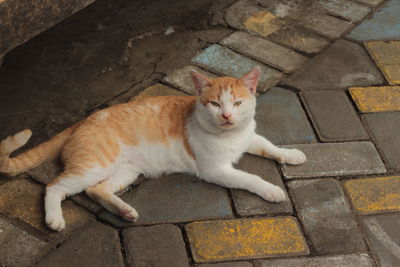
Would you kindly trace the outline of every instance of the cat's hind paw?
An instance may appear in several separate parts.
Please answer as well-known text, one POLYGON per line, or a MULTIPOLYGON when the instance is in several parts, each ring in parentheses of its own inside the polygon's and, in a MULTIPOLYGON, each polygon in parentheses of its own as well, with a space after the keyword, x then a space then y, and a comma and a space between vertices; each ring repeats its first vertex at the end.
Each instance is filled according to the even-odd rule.
POLYGON ((286 163, 287 164, 294 165, 298 165, 303 164, 306 160, 306 155, 301 151, 297 149, 283 149, 282 152, 282 156, 277 159, 278 162, 282 164, 286 163))
POLYGON ((46 219, 45 219, 47 226, 53 230, 58 231, 59 231, 63 230, 65 227, 65 221, 63 217, 55 214, 46 214, 46 219))
POLYGON ((139 215, 135 209, 134 208, 130 208, 130 209, 121 210, 120 213, 121 217, 125 220, 129 221, 134 222, 138 219, 139 215))
POLYGON ((266 200, 272 202, 281 202, 286 200, 286 195, 285 193, 280 187, 276 186, 272 185, 274 186, 268 186, 268 187, 260 196, 266 200))

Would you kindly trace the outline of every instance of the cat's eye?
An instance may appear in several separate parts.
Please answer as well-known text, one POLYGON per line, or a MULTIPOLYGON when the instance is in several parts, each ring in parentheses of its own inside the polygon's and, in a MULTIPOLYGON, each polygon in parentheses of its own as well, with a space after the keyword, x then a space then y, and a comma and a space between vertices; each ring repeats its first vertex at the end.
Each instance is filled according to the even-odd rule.
POLYGON ((216 107, 220 107, 220 104, 216 102, 212 101, 210 101, 210 104, 216 107))
POLYGON ((240 106, 242 103, 242 101, 238 101, 234 103, 234 106, 240 106))

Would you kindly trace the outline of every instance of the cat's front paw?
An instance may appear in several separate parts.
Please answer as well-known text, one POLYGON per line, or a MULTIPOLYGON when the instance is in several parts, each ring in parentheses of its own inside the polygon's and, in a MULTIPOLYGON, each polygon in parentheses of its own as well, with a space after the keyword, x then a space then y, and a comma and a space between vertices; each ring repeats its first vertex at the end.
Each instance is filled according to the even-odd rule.
POLYGON ((274 185, 269 185, 261 192, 260 196, 266 200, 272 202, 281 202, 285 200, 286 200, 286 195, 284 191, 279 187, 274 185))
POLYGON ((302 164, 306 161, 306 157, 304 153, 301 151, 297 149, 282 149, 281 155, 277 160, 279 163, 284 164, 284 163, 292 165, 298 165, 302 164))
POLYGON ((62 215, 54 214, 46 214, 46 216, 45 220, 48 227, 52 229, 52 230, 59 231, 63 230, 65 227, 65 221, 62 215))
POLYGON ((127 209, 121 210, 120 213, 121 217, 125 220, 129 221, 134 222, 138 219, 139 215, 135 209, 133 208, 129 208, 127 209))

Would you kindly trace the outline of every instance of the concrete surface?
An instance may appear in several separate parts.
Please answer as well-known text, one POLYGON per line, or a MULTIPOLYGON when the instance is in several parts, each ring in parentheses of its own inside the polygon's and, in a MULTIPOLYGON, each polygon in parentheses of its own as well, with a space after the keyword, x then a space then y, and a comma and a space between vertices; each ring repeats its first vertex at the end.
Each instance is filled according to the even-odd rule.
POLYGON ((289 200, 278 204, 270 203, 249 192, 222 188, 183 174, 175 174, 152 180, 140 179, 124 191, 116 193, 139 211, 139 222, 131 224, 107 212, 82 193, 63 202, 63 210, 68 226, 63 232, 51 232, 44 224, 43 200, 45 187, 63 168, 58 160, 47 163, 16 178, 0 177, 0 265, 13 266, 82 266, 167 266, 263 267, 269 266, 396 266, 400 264, 399 208, 400 144, 399 134, 400 118, 397 81, 399 76, 397 0, 282 0, 159 1, 98 0, 93 4, 6 54, 0 70, 0 139, 28 127, 35 133, 24 150, 40 143, 96 110, 147 96, 158 95, 194 94, 188 71, 193 68, 210 76, 221 74, 240 76, 255 65, 263 66, 265 84, 258 91, 257 131, 277 144, 303 150, 309 160, 302 166, 281 165, 260 157, 245 155, 235 167, 258 175, 283 188, 289 200), (194 66, 200 57, 209 61, 194 66), (169 35, 163 34, 171 25, 174 30, 169 35))

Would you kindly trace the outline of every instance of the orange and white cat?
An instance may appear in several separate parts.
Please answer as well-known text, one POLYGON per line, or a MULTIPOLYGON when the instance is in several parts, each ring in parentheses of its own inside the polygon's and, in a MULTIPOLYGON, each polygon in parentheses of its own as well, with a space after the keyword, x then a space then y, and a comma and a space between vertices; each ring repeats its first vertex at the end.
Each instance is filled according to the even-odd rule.
POLYGON ((261 70, 257 67, 239 79, 228 77, 210 79, 194 71, 191 74, 197 96, 166 96, 152 97, 115 106, 99 111, 60 133, 50 140, 13 158, 9 158, 10 153, 24 145, 31 136, 31 130, 25 130, 0 142, 0 172, 12 176, 28 170, 60 155, 64 164, 64 171, 47 186, 45 200, 46 223, 52 229, 59 231, 65 228, 65 222, 62 214, 61 203, 66 197, 83 191, 111 212, 120 215, 124 220, 135 221, 138 217, 136 210, 114 194, 135 181, 140 174, 150 177, 157 177, 164 173, 183 172, 194 175, 206 181, 230 188, 244 189, 254 193, 271 202, 280 202, 286 199, 284 190, 254 175, 234 168, 232 164, 238 161, 244 152, 274 159, 280 163, 301 164, 307 160, 305 156, 300 150, 279 148, 255 132, 256 124, 254 119, 256 102, 255 93, 261 70))

